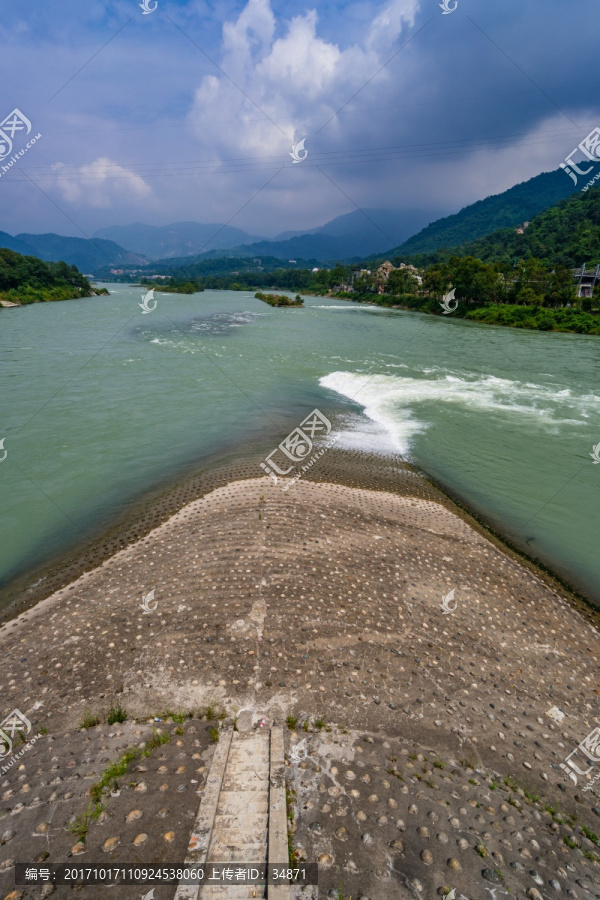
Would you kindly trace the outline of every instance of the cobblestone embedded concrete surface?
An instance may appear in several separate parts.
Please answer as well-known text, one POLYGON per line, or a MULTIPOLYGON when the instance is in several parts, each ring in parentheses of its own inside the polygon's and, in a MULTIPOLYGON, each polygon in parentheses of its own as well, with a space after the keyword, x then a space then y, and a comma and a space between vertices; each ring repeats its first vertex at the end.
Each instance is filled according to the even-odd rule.
MULTIPOLYGON (((422 900, 453 887, 471 900, 493 897, 599 898, 598 797, 571 783, 557 766, 597 724, 599 643, 594 614, 581 612, 565 591, 487 537, 412 473, 399 493, 301 480, 286 494, 268 478, 229 483, 192 502, 156 530, 0 629, 2 715, 17 707, 47 733, 0 779, 0 897, 42 897, 41 887, 14 889, 13 861, 183 862, 214 750, 215 728, 238 727, 243 735, 290 720, 285 732, 294 846, 321 864, 320 897, 415 898, 422 900), (129 748, 149 743, 156 727, 172 737, 130 762, 127 773, 103 796, 104 812, 91 821, 83 842, 68 827, 90 804, 89 788, 129 748), (122 704, 128 721, 105 725, 109 707, 122 704), (456 611, 444 616, 440 601, 453 589, 456 611), (158 608, 146 615, 140 603, 153 588, 158 608), (80 729, 85 715, 98 715, 104 723, 80 729), (566 714, 560 725, 547 714, 555 705, 566 714), (170 712, 193 716, 173 722, 170 712)), ((175 886, 156 886, 155 900, 174 898, 175 886)), ((122 887, 117 894, 139 900, 148 889, 122 887)), ((81 887, 84 897, 98 897, 102 889, 81 887)), ((72 896, 72 889, 60 887, 54 896, 72 896)), ((299 898, 316 895, 309 889, 295 892, 299 898)))

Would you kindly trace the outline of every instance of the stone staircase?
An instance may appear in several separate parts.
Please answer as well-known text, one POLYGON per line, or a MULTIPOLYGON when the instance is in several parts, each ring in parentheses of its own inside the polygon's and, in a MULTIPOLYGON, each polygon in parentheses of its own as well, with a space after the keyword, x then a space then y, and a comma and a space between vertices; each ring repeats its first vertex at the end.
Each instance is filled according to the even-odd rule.
MULTIPOLYGON (((243 734, 232 731, 222 734, 214 755, 185 860, 186 867, 207 863, 287 864, 287 833, 284 764, 283 729, 274 727, 270 730, 243 734)), ((270 900, 289 900, 288 886, 239 885, 231 882, 225 886, 179 884, 174 900, 245 900, 249 898, 266 898, 270 900)))

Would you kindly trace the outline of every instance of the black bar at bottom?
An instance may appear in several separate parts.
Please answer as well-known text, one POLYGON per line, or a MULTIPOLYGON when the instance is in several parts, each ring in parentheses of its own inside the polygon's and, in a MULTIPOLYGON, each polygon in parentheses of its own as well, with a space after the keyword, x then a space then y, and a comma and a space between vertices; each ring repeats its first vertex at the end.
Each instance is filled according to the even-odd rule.
POLYGON ((266 865, 230 862, 218 862, 199 865, 159 865, 121 864, 117 865, 95 864, 30 864, 16 863, 15 868, 15 885, 74 884, 123 884, 132 885, 177 884, 228 885, 236 884, 305 885, 318 885, 318 865, 314 863, 291 866, 287 863, 266 865))

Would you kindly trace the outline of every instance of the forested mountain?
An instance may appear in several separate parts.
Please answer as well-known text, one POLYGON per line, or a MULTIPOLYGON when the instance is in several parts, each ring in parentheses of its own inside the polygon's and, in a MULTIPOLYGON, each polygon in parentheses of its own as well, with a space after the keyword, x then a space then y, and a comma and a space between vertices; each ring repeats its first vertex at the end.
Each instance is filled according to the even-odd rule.
POLYGON ((389 253, 405 256, 421 253, 429 253, 441 248, 454 248, 477 239, 501 228, 514 228, 571 195, 575 189, 572 181, 561 169, 551 172, 543 173, 527 181, 516 185, 501 194, 493 195, 466 207, 457 213, 432 223, 389 253))
POLYGON ((538 259, 542 265, 549 267, 558 266, 574 267, 600 264, 600 188, 596 187, 585 193, 579 192, 534 217, 521 235, 513 228, 500 229, 482 238, 459 247, 454 247, 428 255, 410 255, 420 264, 441 261, 452 256, 471 256, 487 262, 510 263, 519 260, 538 259))

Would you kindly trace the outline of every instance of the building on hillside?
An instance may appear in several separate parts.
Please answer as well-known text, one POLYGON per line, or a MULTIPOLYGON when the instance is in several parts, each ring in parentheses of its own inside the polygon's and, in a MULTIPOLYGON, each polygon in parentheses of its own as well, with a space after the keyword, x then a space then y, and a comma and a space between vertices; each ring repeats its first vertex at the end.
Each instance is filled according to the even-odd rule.
POLYGON ((597 284, 600 283, 600 264, 593 268, 587 271, 584 263, 581 268, 573 270, 573 276, 577 283, 577 289, 578 297, 592 297, 595 291, 597 284))
POLYGON ((396 267, 390 262, 387 260, 379 266, 375 274, 375 284, 378 295, 384 293, 386 284, 390 274, 396 267))
POLYGON ((380 265, 377 270, 378 275, 384 280, 387 281, 390 273, 395 270, 396 267, 388 261, 386 261, 380 265))
POLYGON ((422 283, 422 279, 416 267, 412 265, 402 263, 397 267, 393 266, 389 261, 385 261, 377 270, 376 275, 376 283, 378 294, 384 294, 386 284, 390 275, 394 271, 405 270, 420 283, 422 283))
POLYGON ((522 225, 515 229, 515 230, 517 234, 523 234, 525 230, 526 230, 530 223, 529 221, 525 221, 522 225))

